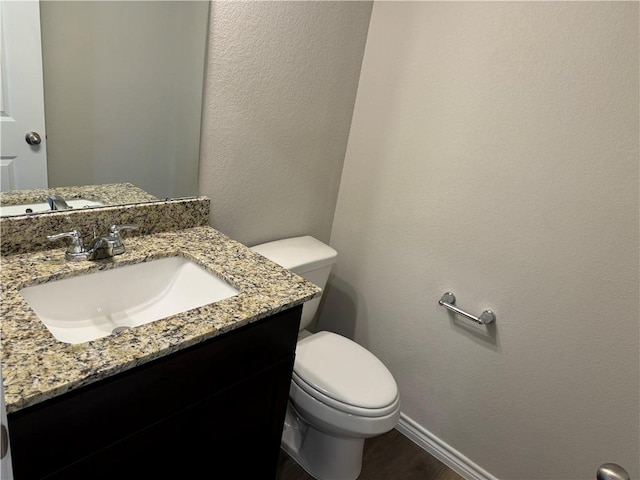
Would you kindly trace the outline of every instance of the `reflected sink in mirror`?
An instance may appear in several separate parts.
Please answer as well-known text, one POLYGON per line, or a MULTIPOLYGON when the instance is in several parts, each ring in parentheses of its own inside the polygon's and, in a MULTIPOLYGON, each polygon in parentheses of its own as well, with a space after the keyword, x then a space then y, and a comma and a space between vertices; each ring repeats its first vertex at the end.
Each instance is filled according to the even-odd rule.
MULTIPOLYGON (((0 216, 12 216, 46 212, 52 210, 47 202, 40 202, 36 203, 32 203, 15 205, 4 205, 0 206, 0 216)), ((104 206, 104 203, 94 200, 80 198, 78 199, 71 199, 66 201, 67 205, 72 209, 80 209, 104 206)))
POLYGON ((237 295, 239 291, 229 284, 192 261, 182 257, 169 257, 146 262, 53 281, 24 288, 19 292, 58 341, 74 344, 82 343, 109 335, 128 328, 142 325, 237 295))

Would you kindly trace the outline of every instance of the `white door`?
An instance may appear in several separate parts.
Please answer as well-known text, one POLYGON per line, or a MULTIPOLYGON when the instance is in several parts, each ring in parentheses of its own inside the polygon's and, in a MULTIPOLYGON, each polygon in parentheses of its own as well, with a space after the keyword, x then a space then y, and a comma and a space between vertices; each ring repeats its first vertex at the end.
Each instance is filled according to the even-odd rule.
POLYGON ((31 0, 17 1, 0 1, 0 48, 1 52, 0 77, 0 174, 1 192, 16 189, 47 188, 48 184, 47 171, 43 84, 39 2, 31 0))

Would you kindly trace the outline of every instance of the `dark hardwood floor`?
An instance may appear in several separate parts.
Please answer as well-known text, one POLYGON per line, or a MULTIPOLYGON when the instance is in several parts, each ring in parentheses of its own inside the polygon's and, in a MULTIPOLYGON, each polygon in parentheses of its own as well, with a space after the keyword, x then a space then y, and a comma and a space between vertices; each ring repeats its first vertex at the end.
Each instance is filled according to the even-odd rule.
MULTIPOLYGON (((365 440, 362 471, 359 480, 464 480, 462 477, 425 451, 395 429, 382 435, 365 440)), ((313 480, 313 477, 308 474, 291 459, 285 452, 281 450, 276 480, 313 480)))

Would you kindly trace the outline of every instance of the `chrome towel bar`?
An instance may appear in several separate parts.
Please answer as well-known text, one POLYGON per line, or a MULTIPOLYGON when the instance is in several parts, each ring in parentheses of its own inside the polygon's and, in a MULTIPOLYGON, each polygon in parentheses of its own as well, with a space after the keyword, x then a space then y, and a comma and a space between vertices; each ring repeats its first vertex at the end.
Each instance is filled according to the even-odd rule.
POLYGON ((475 322, 482 325, 487 325, 495 322, 496 318, 494 313, 490 310, 483 311, 479 317, 474 316, 462 310, 455 306, 456 299, 454 293, 450 292, 446 292, 441 298, 438 303, 442 306, 451 311, 475 322))

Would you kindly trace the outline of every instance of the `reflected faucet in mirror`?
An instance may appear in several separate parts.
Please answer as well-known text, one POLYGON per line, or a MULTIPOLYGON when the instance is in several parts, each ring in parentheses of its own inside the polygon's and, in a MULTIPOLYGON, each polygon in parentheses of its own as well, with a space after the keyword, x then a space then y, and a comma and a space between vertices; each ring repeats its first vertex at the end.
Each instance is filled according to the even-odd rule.
POLYGON ((49 206, 50 210, 66 210, 71 208, 67 203, 61 196, 55 195, 51 195, 47 197, 47 202, 49 206))
POLYGON ((49 213, 107 206, 133 204, 159 201, 160 199, 136 186, 130 183, 116 184, 86 185, 26 190, 16 190, 9 192, 0 192, 0 217, 49 213))

